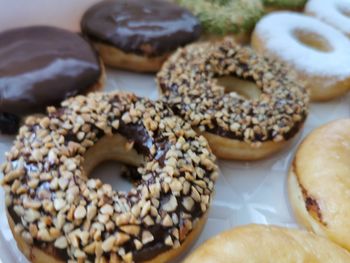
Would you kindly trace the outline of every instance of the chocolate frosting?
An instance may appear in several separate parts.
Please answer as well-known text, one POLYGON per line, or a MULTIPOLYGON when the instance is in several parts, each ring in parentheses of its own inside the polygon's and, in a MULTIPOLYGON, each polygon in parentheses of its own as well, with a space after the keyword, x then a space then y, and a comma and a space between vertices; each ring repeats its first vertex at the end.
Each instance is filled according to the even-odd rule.
MULTIPOLYGON (((89 43, 77 34, 62 29, 45 26, 33 26, 6 31, 0 34, 0 114, 21 115, 43 110, 47 105, 55 105, 66 98, 86 91, 93 86, 97 82, 101 75, 101 69, 97 55, 89 43)), ((1 127, 4 122, 0 122, 1 127)))
POLYGON ((105 43, 116 47, 127 53, 134 53, 150 57, 162 55, 172 51, 181 46, 196 40, 200 35, 200 25, 197 19, 187 10, 172 3, 162 0, 108 0, 97 4, 90 8, 85 14, 81 22, 82 32, 95 41, 105 43))

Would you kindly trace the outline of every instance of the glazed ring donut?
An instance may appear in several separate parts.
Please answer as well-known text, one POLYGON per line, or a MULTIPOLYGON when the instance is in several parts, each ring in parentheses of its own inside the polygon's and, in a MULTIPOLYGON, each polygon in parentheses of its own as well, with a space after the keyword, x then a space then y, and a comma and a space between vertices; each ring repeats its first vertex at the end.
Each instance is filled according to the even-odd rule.
POLYGON ((330 1, 314 0, 309 0, 305 8, 305 13, 312 15, 338 29, 350 37, 350 19, 349 17, 350 5, 349 1, 345 0, 334 0, 330 1))
POLYGON ((350 248, 350 205, 349 188, 348 184, 350 167, 349 161, 350 151, 350 134, 349 136, 350 122, 349 118, 335 121, 318 128, 309 134, 299 147, 290 170, 288 183, 290 200, 299 221, 304 225, 316 233, 329 238, 349 250, 350 248))
POLYGON ((233 35, 239 39, 244 39, 246 34, 250 33, 254 27, 255 23, 263 16, 263 7, 260 0, 236 0, 220 1, 204 0, 200 1, 196 0, 176 0, 176 2, 192 11, 199 19, 205 32, 209 38, 213 37, 224 36, 229 34, 233 35))
POLYGON ((250 160, 260 159, 281 149, 293 138, 302 127, 308 111, 308 94, 300 83, 296 82, 290 70, 281 64, 255 54, 252 49, 238 46, 232 40, 227 40, 215 43, 203 43, 193 44, 177 51, 165 64, 157 76, 158 85, 165 99, 171 106, 175 112, 191 123, 194 128, 202 133, 208 140, 214 153, 219 157, 227 159, 250 160), (250 81, 246 84, 245 80, 250 81))
POLYGON ((69 97, 102 89, 105 77, 104 69, 99 57, 90 44, 80 35, 63 29, 49 26, 32 26, 8 30, 0 33, 0 133, 13 134, 17 133, 22 117, 32 113, 43 112, 48 105, 59 105, 60 102, 69 97))
POLYGON ((263 0, 263 3, 265 7, 269 10, 284 9, 288 9, 301 10, 304 6, 306 4, 307 0, 263 0))
POLYGON ((265 262, 273 262, 294 263, 298 262, 319 263, 343 263, 350 262, 350 253, 339 246, 322 237, 304 231, 273 226, 252 225, 239 227, 222 233, 210 239, 203 244, 184 261, 184 263, 209 263, 214 262, 218 263, 265 262))
POLYGON ((252 46, 258 52, 282 61, 288 64, 296 70, 299 78, 305 82, 307 88, 311 90, 311 99, 317 101, 328 100, 344 94, 349 88, 350 82, 350 40, 339 31, 324 23, 312 17, 290 12, 278 12, 265 16, 257 25, 253 33, 252 40, 252 46))
POLYGON ((96 4, 87 10, 82 19, 81 24, 82 31, 94 44, 99 51, 102 58, 107 65, 124 69, 143 72, 157 72, 168 56, 179 47, 185 45, 198 39, 200 35, 201 29, 199 22, 194 15, 187 10, 171 2, 160 0, 123 0, 117 1, 105 0, 96 4))
POLYGON ((218 174, 214 156, 211 152, 204 137, 196 135, 189 125, 176 116, 161 102, 153 102, 128 94, 113 93, 109 94, 93 93, 86 97, 80 96, 64 101, 61 108, 48 108, 47 118, 30 117, 21 129, 2 169, 4 177, 2 182, 6 195, 7 214, 12 231, 22 252, 33 262, 65 262, 69 260, 100 262, 138 261, 147 262, 166 262, 173 258, 189 245, 200 232, 204 224, 211 199, 215 180, 218 174), (107 160, 116 160, 138 167, 139 177, 138 184, 127 193, 113 191, 111 186, 102 182, 98 179, 88 179, 89 172, 99 163, 107 160))

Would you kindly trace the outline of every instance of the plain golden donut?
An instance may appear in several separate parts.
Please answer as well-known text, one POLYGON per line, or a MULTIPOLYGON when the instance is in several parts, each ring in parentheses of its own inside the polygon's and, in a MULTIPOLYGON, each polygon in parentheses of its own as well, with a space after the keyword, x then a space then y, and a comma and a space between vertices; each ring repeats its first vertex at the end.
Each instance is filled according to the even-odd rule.
POLYGON ((165 262, 177 256, 198 236, 206 220, 207 212, 212 196, 215 180, 218 175, 214 156, 211 152, 204 137, 196 134, 189 125, 174 115, 164 103, 142 99, 127 93, 93 93, 87 96, 80 96, 64 101, 61 108, 49 107, 47 117, 29 117, 21 128, 12 148, 7 154, 7 160, 2 167, 4 175, 2 182, 6 195, 7 216, 18 246, 28 259, 34 262, 63 262, 68 260, 100 262, 138 261, 149 262, 165 262), (138 168, 137 185, 128 192, 114 191, 111 186, 102 182, 98 179, 88 179, 88 175, 95 166, 106 160, 116 160, 138 168))
POLYGON ((290 200, 298 220, 305 226, 320 235, 325 236, 349 250, 350 246, 350 205, 349 184, 350 164, 349 160, 350 154, 350 119, 342 119, 327 124, 318 128, 311 132, 298 148, 293 162, 290 168, 288 184, 290 200))
POLYGON ((276 12, 263 17, 257 24, 253 33, 252 38, 251 45, 257 52, 281 61, 286 63, 296 71, 299 79, 304 82, 306 86, 311 92, 311 100, 318 101, 325 101, 340 96, 349 90, 350 84, 350 40, 344 35, 336 29, 313 17, 291 12, 276 12))
POLYGON ((350 262, 350 253, 334 243, 322 237, 304 231, 273 226, 253 225, 249 225, 232 229, 222 233, 210 239, 204 243, 187 258, 183 263, 228 263, 226 262, 235 263, 297 263, 345 263, 350 262))
POLYGON ((206 42, 194 44, 178 50, 163 66, 157 77, 158 85, 164 100, 171 105, 173 111, 191 123, 193 128, 201 132, 208 140, 213 151, 218 157, 226 159, 251 160, 260 159, 278 151, 286 146, 302 127, 308 112, 308 94, 304 88, 294 77, 293 71, 279 63, 258 55, 251 48, 239 46, 230 39, 214 43, 206 42))

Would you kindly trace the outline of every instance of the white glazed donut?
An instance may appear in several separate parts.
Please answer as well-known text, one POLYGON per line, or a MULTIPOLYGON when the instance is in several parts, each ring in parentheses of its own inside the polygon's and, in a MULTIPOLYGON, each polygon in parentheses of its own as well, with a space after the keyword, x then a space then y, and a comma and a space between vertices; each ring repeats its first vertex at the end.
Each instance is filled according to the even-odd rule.
POLYGON ((347 91, 350 84, 350 41, 347 37, 337 30, 326 24, 312 17, 307 16, 291 12, 277 12, 266 16, 258 23, 252 37, 252 45, 258 52, 283 61, 288 64, 296 70, 300 79, 305 81, 306 87, 311 90, 311 100, 327 100, 339 96, 347 91))
POLYGON ((309 0, 305 8, 305 13, 312 15, 325 22, 333 26, 349 36, 350 36, 350 17, 346 14, 350 12, 350 1, 346 0, 309 0))

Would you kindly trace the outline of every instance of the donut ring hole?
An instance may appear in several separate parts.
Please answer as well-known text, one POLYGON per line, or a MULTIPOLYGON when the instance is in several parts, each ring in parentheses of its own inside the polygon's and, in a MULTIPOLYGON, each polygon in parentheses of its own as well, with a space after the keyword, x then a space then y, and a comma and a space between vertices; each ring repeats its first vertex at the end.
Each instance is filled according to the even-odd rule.
POLYGON ((222 76, 217 78, 216 79, 216 83, 224 88, 226 94, 231 93, 236 93, 246 99, 251 100, 257 100, 260 98, 261 94, 262 93, 260 88, 258 88, 255 82, 250 80, 244 79, 234 76, 222 76))
POLYGON ((141 178, 136 178, 136 174, 132 174, 126 178, 121 176, 123 173, 121 170, 121 164, 126 164, 127 166, 138 167, 144 163, 144 157, 133 148, 133 142, 129 141, 123 136, 119 134, 116 134, 112 136, 106 136, 102 138, 84 154, 83 172, 84 170, 83 176, 91 178, 98 178, 104 182, 112 185, 115 190, 129 192, 133 186, 131 182, 137 183, 141 182, 141 178), (113 175, 111 177, 111 171, 114 167, 113 175), (115 178, 116 175, 119 178, 115 178))
POLYGON ((330 43, 322 36, 314 32, 313 32, 298 29, 293 32, 293 34, 298 41, 307 46, 313 49, 323 52, 329 52, 333 51, 333 49, 330 43))
POLYGON ((136 174, 137 168, 132 167, 119 162, 107 160, 97 165, 92 171, 89 176, 89 178, 98 179, 102 182, 106 184, 111 185, 113 190, 117 192, 123 192, 128 193, 136 185, 140 184, 140 178, 139 174, 136 174))

